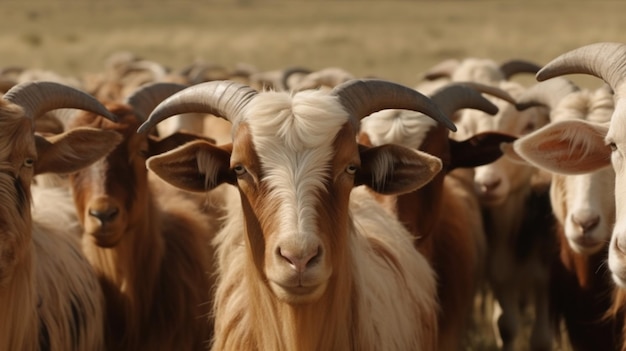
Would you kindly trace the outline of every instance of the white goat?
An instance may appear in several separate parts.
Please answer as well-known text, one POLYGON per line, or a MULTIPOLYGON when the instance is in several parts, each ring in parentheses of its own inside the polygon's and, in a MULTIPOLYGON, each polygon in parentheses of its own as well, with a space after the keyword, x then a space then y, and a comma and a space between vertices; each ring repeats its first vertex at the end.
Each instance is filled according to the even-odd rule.
MULTIPOLYGON (((528 162, 552 172, 551 197, 552 207, 558 221, 557 236, 560 242, 560 250, 552 271, 551 308, 555 327, 563 319, 567 328, 570 342, 575 350, 587 350, 591 349, 614 350, 619 346, 623 317, 605 318, 611 308, 612 288, 606 265, 607 251, 615 216, 615 203, 611 195, 615 190, 615 174, 612 168, 607 166, 585 174, 561 174, 561 164, 572 156, 572 150, 585 147, 584 143, 574 137, 568 121, 585 121, 604 124, 608 122, 614 109, 613 94, 606 87, 594 91, 584 90, 570 92, 553 102, 545 102, 554 92, 547 91, 523 97, 520 103, 525 103, 534 99, 551 107, 552 123, 514 142, 515 157, 521 157, 528 162)), ((562 78, 555 78, 539 84, 556 86, 562 78)), ((510 154, 514 149, 507 149, 510 154)))

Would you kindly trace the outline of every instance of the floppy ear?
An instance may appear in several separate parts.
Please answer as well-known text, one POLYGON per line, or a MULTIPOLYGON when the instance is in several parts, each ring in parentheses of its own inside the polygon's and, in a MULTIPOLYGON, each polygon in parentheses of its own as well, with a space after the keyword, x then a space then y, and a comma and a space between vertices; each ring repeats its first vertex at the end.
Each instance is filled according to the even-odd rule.
POLYGON ((442 163, 440 159, 424 152, 393 144, 388 144, 370 148, 359 144, 359 149, 361 161, 361 169, 356 173, 355 185, 366 185, 380 194, 400 194, 410 192, 419 189, 433 179, 436 174, 442 169, 442 163))
POLYGON ((450 148, 451 160, 448 172, 456 168, 472 168, 491 163, 495 161, 503 155, 502 151, 499 144, 512 142, 517 139, 515 136, 497 132, 483 132, 463 141, 456 141, 450 138, 450 148))
POLYGON ((568 120, 549 124, 532 133, 522 137, 513 143, 514 150, 519 156, 538 167, 551 172, 563 174, 581 174, 591 172, 610 165, 611 148, 605 144, 604 140, 609 126, 596 124, 580 120, 568 120))
POLYGON ((118 132, 85 127, 80 127, 68 131, 64 133, 47 137, 35 134, 35 140, 38 157, 34 170, 34 174, 51 173, 65 174, 75 172, 90 165, 105 156, 115 148, 122 141, 122 137, 118 132))
POLYGON ((204 140, 200 140, 187 143, 179 147, 164 153, 151 157, 146 161, 148 169, 170 184, 181 189, 194 192, 205 192, 211 190, 219 185, 223 183, 235 184, 236 178, 230 171, 231 144, 225 145, 218 147, 204 140))
POLYGON ((160 154, 166 152, 183 145, 189 142, 199 140, 204 140, 210 143, 215 144, 215 140, 211 138, 202 135, 190 133, 182 132, 178 131, 162 139, 158 139, 157 137, 153 136, 148 136, 148 156, 152 156, 160 154))

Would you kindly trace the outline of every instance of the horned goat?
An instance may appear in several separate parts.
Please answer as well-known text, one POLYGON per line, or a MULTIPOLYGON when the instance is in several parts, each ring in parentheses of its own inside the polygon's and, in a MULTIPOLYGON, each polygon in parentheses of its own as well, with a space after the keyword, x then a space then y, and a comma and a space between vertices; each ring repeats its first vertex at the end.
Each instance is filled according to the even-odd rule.
MULTIPOLYGON (((190 140, 199 139, 191 135, 175 134, 162 139, 135 132, 150 110, 140 113, 137 106, 112 102, 106 104, 107 108, 118 117, 118 122, 112 122, 92 113, 83 113, 74 117, 68 127, 73 128, 88 126, 118 133, 123 141, 104 158, 88 167, 70 175, 70 182, 79 219, 83 228, 82 249, 97 273, 105 294, 107 318, 106 322, 107 348, 114 350, 195 350, 206 349, 210 343, 212 331, 211 301, 213 272, 213 256, 210 243, 216 228, 209 225, 213 222, 199 209, 196 202, 176 191, 171 191, 158 179, 151 181, 145 162, 147 157, 166 151, 190 140)), ((129 103, 146 101, 142 95, 154 98, 160 85, 151 85, 136 92, 128 99, 129 103)))
POLYGON ((38 203, 31 214, 31 186, 34 175, 48 172, 68 174, 92 163, 112 149, 120 140, 115 133, 84 128, 64 133, 47 140, 33 132, 34 118, 50 110, 61 108, 79 108, 112 118, 107 110, 91 96, 68 86, 50 82, 27 82, 11 88, 0 102, 0 138, 1 148, 0 185, 2 189, 0 247, 0 351, 23 350, 102 350, 104 345, 103 332, 103 298, 95 273, 81 253, 78 238, 66 229, 72 224, 61 221, 68 217, 56 214, 47 206, 57 206, 54 196, 38 203))
POLYGON ((400 108, 420 111, 454 128, 452 124, 428 98, 405 86, 381 80, 355 80, 330 90, 307 90, 293 94, 286 92, 258 92, 250 87, 232 82, 212 82, 193 86, 170 97, 155 109, 140 131, 145 131, 168 116, 191 111, 208 112, 229 119, 233 125, 233 143, 220 147, 202 142, 195 142, 148 160, 149 168, 172 184, 193 191, 206 191, 222 183, 232 183, 241 195, 233 199, 225 225, 215 240, 218 257, 219 275, 215 301, 215 331, 214 350, 436 350, 437 312, 435 276, 427 261, 413 246, 413 239, 400 222, 385 212, 362 184, 378 192, 390 194, 411 191, 428 182, 441 168, 441 161, 433 156, 396 145, 368 148, 357 143, 356 136, 361 118, 385 108, 400 108))
MULTIPOLYGON (((439 350, 461 350, 472 316, 475 293, 483 281, 486 244, 479 204, 475 195, 472 182, 453 171, 456 167, 473 167, 491 162, 501 156, 499 143, 514 139, 505 135, 479 135, 461 143, 448 138, 448 130, 434 124, 431 119, 412 111, 400 110, 385 110, 373 114, 362 121, 362 132, 373 145, 394 143, 421 150, 442 159, 444 168, 431 182, 416 191, 396 196, 385 196, 382 200, 416 238, 415 245, 430 261, 438 276, 438 295, 441 307, 439 323, 439 350)), ((490 113, 496 113, 498 108, 478 93, 479 84, 454 83, 446 85, 430 97, 453 121, 455 112, 464 108, 475 108, 490 113)), ((500 96, 514 102, 505 92, 500 91, 500 96)), ((495 89, 488 86, 479 86, 493 93, 495 89)))
MULTIPOLYGON (((611 310, 611 300, 613 288, 606 263, 608 246, 615 215, 615 205, 612 197, 606 195, 614 192, 614 172, 609 166, 589 173, 574 175, 552 173, 550 196, 553 210, 557 220, 556 233, 559 244, 559 251, 552 268, 550 310, 555 330, 564 321, 573 350, 587 350, 591 349, 616 350, 621 340, 620 330, 623 320, 605 317, 611 310)), ((551 106, 541 100, 556 92, 542 90, 531 95, 525 94, 523 103, 533 99, 550 106, 552 123, 516 141, 514 148, 520 151, 512 156, 520 157, 540 167, 554 160, 545 156, 560 152, 565 159, 573 144, 565 145, 569 132, 560 122, 574 120, 604 123, 608 121, 613 109, 613 94, 605 89, 572 91, 558 100, 557 104, 551 106), (550 149, 549 153, 537 150, 550 149), (557 143, 553 143, 556 138, 562 139, 557 143)), ((552 79, 544 83, 554 85, 559 79, 552 79)), ((554 164, 547 171, 556 170, 560 165, 554 164)))

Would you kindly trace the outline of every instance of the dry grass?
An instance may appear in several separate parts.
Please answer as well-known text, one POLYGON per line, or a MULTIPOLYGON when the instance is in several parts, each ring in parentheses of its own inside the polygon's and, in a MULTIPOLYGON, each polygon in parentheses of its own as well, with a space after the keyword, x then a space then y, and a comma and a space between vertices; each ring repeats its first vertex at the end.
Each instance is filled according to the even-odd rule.
POLYGON ((330 66, 341 66, 360 76, 373 75, 412 85, 417 82, 420 73, 445 58, 486 57, 501 61, 513 58, 522 58, 544 63, 564 51, 596 41, 626 41, 626 34, 620 26, 626 3, 611 1, 512 1, 302 1, 246 0, 233 1, 97 0, 24 0, 3 3, 4 17, 0 24, 0 66, 15 65, 52 69, 67 74, 100 71, 107 55, 118 50, 129 50, 173 67, 181 67, 198 58, 230 66, 240 62, 250 63, 263 70, 299 65, 315 69, 330 66))
MULTIPOLYGON (((180 68, 199 58, 231 67, 240 62, 251 64, 264 71, 296 65, 316 69, 331 66, 344 67, 358 76, 377 76, 410 85, 417 83, 421 72, 446 58, 487 57, 501 62, 512 58, 523 58, 542 64, 565 51, 597 41, 626 42, 623 20, 626 2, 608 1, 493 0, 437 1, 282 1, 268 0, 200 1, 130 0, 3 0, 3 19, 0 23, 0 67, 15 65, 53 70, 70 75, 101 71, 105 58, 115 51, 128 50, 175 68, 180 68)), ((484 322, 471 337, 470 350, 495 350, 490 328, 484 322)), ((596 84, 594 78, 572 77, 581 84, 596 84)))

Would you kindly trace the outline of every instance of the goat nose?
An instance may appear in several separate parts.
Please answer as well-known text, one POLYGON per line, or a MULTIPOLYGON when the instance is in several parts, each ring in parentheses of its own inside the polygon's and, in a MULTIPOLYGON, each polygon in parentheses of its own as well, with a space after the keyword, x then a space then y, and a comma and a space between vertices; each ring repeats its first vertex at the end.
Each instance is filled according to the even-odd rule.
POLYGON ((481 189, 486 192, 492 191, 493 190, 498 187, 501 183, 501 179, 491 179, 493 180, 486 181, 481 184, 481 189))
POLYGON ((586 213, 588 214, 582 214, 576 215, 575 213, 572 217, 572 222, 577 225, 580 226, 583 232, 588 232, 594 229, 599 224, 600 220, 599 215, 595 215, 586 213))
POLYGON ((102 224, 113 221, 118 214, 120 210, 116 207, 111 206, 113 207, 109 207, 100 209, 95 209, 91 208, 88 212, 90 216, 97 218, 102 224))
POLYGON ((318 262, 318 259, 321 255, 321 248, 318 246, 313 249, 296 253, 283 248, 278 248, 278 255, 291 264, 292 267, 298 272, 303 272, 306 268, 311 266, 318 262))

